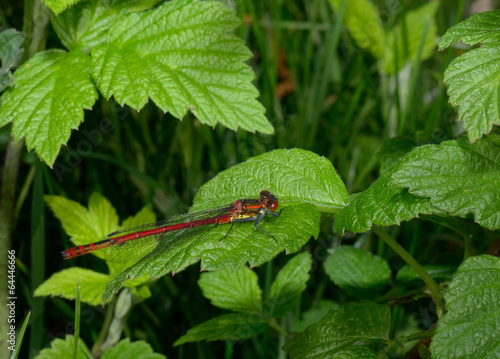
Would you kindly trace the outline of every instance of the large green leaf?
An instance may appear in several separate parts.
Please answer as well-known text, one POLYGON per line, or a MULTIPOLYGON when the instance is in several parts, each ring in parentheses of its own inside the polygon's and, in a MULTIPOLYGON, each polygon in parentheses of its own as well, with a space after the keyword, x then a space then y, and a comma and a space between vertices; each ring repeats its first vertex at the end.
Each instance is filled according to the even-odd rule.
POLYGON ((379 358, 378 354, 374 350, 371 344, 388 339, 391 318, 389 307, 371 302, 364 302, 360 303, 348 303, 338 309, 327 314, 323 319, 307 328, 299 335, 285 344, 284 348, 292 358, 379 358))
POLYGON ((125 14, 135 11, 139 11, 151 8, 157 2, 154 0, 144 0, 132 2, 109 0, 100 1, 96 0, 91 0, 80 3, 67 9, 60 14, 51 13, 51 23, 59 38, 65 47, 70 50, 78 48, 88 52, 92 47, 105 42, 108 31, 115 22, 125 14))
POLYGON ((24 41, 24 35, 14 29, 7 29, 0 32, 0 58, 1 62, 0 75, 0 92, 2 92, 9 86, 13 85, 13 77, 11 73, 11 69, 15 68, 20 60, 24 52, 22 48, 22 45, 24 41))
POLYGON ((343 246, 330 251, 330 254, 324 264, 325 270, 329 276, 338 286, 357 297, 364 299, 371 299, 377 296, 388 282, 391 272, 388 264, 384 259, 351 246, 343 246))
POLYGON ((398 224, 402 221, 409 220, 416 217, 420 214, 428 214, 433 213, 428 199, 415 196, 411 194, 405 189, 397 188, 390 180, 392 174, 398 170, 405 161, 408 154, 392 167, 388 169, 366 190, 354 196, 347 207, 339 211, 335 218, 334 229, 340 233, 344 233, 345 230, 355 233, 359 233, 367 231, 374 225, 388 226, 398 224))
POLYGON ((162 110, 182 119, 190 110, 201 122, 214 126, 219 122, 232 130, 240 128, 254 132, 273 133, 273 128, 264 116, 264 108, 256 99, 258 92, 251 82, 255 77, 250 67, 242 62, 253 56, 242 41, 228 32, 240 24, 239 20, 229 8, 218 1, 177 0, 165 3, 154 10, 132 15, 116 23, 108 33, 107 43, 96 46, 92 51, 92 74, 105 98, 113 96, 119 104, 126 104, 139 111, 151 98, 162 110))
MULTIPOLYGON (((66 358, 74 358, 73 354, 74 340, 74 335, 66 335, 64 339, 57 338, 52 341, 50 348, 42 349, 39 353, 34 359, 43 359, 66 358)), ((89 359, 82 349, 82 346, 86 352, 90 352, 89 351, 84 342, 80 339, 76 357, 78 359, 89 359)))
POLYGON ((443 358, 500 358, 499 324, 500 320, 500 258, 491 256, 483 255, 469 258, 459 268, 446 293, 446 307, 448 311, 439 321, 431 345, 432 357, 438 359, 443 358))
POLYGON ((228 270, 209 273, 203 273, 199 279, 198 284, 202 290, 204 296, 209 299, 213 305, 221 308, 244 313, 260 313, 262 310, 262 291, 258 284, 258 278, 254 271, 245 266, 232 273, 228 270))
POLYGON ((83 109, 91 109, 98 95, 89 76, 90 68, 90 57, 84 53, 79 51, 66 52, 54 51, 39 52, 15 72, 15 87, 3 94, 0 110, 0 127, 13 121, 12 134, 17 141, 25 136, 27 146, 29 150, 34 148, 41 159, 51 166, 60 150, 61 145, 66 144, 69 138, 72 129, 76 129, 83 120, 83 109))
POLYGON ((463 137, 457 140, 446 141, 439 145, 429 145, 416 148, 406 157, 404 162, 392 176, 392 181, 396 186, 409 189, 410 193, 423 197, 430 197, 432 207, 459 217, 465 217, 472 213, 476 222, 482 226, 493 230, 500 229, 500 168, 500 135, 491 134, 473 144, 468 143, 467 138, 463 137))
MULTIPOLYGON (((104 236, 120 228, 118 224, 118 217, 115 210, 107 200, 99 194, 95 193, 90 197, 88 209, 75 202, 60 196, 45 196, 45 200, 56 216, 61 220, 63 228, 75 245, 81 245, 91 243, 99 240, 104 236)), ((101 300, 94 300, 101 297, 110 279, 123 271, 128 266, 122 263, 107 263, 110 271, 110 275, 103 274, 76 267, 56 273, 47 280, 36 290, 35 294, 40 296, 55 295, 74 300, 76 291, 76 285, 80 279, 81 289, 81 300, 96 306, 101 300)), ((123 221, 122 226, 127 228, 154 222, 156 217, 149 207, 145 207, 134 216, 123 221)), ((126 287, 138 287, 150 279, 146 276, 126 283, 126 287)), ((91 252, 100 258, 104 258, 104 251, 91 252)))
POLYGON ((441 38, 439 45, 439 50, 442 50, 449 46, 458 42, 462 42, 471 45, 475 45, 479 43, 498 43, 500 40, 500 10, 485 12, 478 13, 459 23, 447 30, 447 31, 441 38))
POLYGON ((312 261, 310 253, 301 253, 292 258, 280 271, 277 276, 270 289, 269 295, 265 303, 265 308, 271 317, 279 317, 283 316, 296 307, 306 286, 306 283, 310 277, 309 272, 312 266, 312 261))
POLYGON ((152 348, 149 343, 144 341, 140 341, 130 342, 130 339, 127 338, 122 340, 107 350, 99 359, 164 359, 166 358, 163 354, 154 353, 152 348))
MULTIPOLYGON (((296 252, 312 237, 318 237, 320 215, 316 206, 333 211, 343 205, 347 195, 345 187, 336 174, 330 162, 310 152, 301 150, 278 150, 251 159, 220 174, 201 188, 195 199, 195 208, 199 209, 233 203, 238 198, 256 198, 261 190, 268 189, 277 194, 281 209, 286 207, 278 218, 267 215, 258 226, 273 235, 274 239, 254 227, 254 223, 236 223, 228 235, 229 226, 209 226, 172 232, 148 255, 116 277, 109 284, 103 297, 103 303, 109 300, 128 278, 132 279, 147 274, 152 278, 157 278, 170 272, 175 273, 201 260, 201 269, 211 271, 227 269, 234 271, 247 263, 252 267, 260 265, 271 259, 284 250, 288 253, 296 252)), ((185 217, 181 216, 176 218, 181 222, 185 217)))
POLYGON ((34 293, 34 296, 57 296, 69 299, 76 299, 76 288, 79 283, 80 287, 80 295, 81 301, 93 305, 99 305, 102 294, 111 277, 88 269, 73 267, 54 274, 37 288, 34 293))
POLYGON ((393 73, 400 70, 408 61, 412 61, 416 59, 425 29, 427 28, 421 55, 420 61, 426 60, 433 54, 436 46, 437 30, 437 25, 435 19, 435 15, 439 6, 439 1, 434 1, 426 4, 413 11, 409 11, 404 17, 406 33, 403 31, 402 22, 398 23, 395 27, 386 33, 386 39, 384 52, 383 65, 386 72, 393 73))
MULTIPOLYGON (((382 56, 384 45, 385 35, 381 20, 377 9, 373 1, 367 0, 361 0, 351 1, 347 0, 345 10, 344 21, 352 36, 357 42, 361 48, 369 50, 372 54, 378 58, 382 56)), ((329 0, 334 9, 337 12, 341 4, 342 0, 329 0)))
POLYGON ((174 343, 175 346, 189 342, 205 340, 209 341, 220 340, 243 340, 255 336, 264 330, 268 324, 267 320, 258 314, 238 313, 228 314, 214 318, 191 329, 174 343))
POLYGON ((467 52, 454 60, 448 67, 444 75, 444 80, 448 87, 448 94, 453 105, 459 107, 459 117, 463 124, 464 129, 468 132, 469 139, 473 142, 480 138, 484 134, 489 133, 492 129, 494 125, 500 125, 499 94, 500 69, 498 65, 500 61, 500 48, 495 44, 485 44, 481 47, 467 52))
POLYGON ((195 198, 191 211, 209 208, 221 203, 228 203, 242 196, 251 197, 265 189, 271 191, 280 201, 292 203, 306 201, 315 205, 320 211, 333 214, 348 203, 348 194, 344 184, 336 172, 329 160, 312 152, 300 149, 284 150, 280 149, 251 158, 245 162, 220 173, 208 183, 201 187, 195 198))

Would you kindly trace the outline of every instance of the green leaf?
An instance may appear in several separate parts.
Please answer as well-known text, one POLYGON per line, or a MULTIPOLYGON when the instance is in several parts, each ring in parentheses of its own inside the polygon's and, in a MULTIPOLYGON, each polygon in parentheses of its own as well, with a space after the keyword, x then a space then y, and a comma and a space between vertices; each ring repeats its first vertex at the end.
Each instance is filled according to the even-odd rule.
POLYGON ((404 189, 397 188, 390 180, 393 173, 397 171, 406 160, 407 155, 392 167, 384 172, 368 189, 354 196, 348 206, 341 210, 339 212, 335 218, 334 228, 337 232, 342 233, 346 230, 355 233, 367 232, 374 225, 388 226, 398 224, 402 221, 411 219, 421 214, 429 214, 433 212, 430 206, 429 199, 414 196, 404 189))
POLYGON ((439 145, 433 145, 423 146, 415 149, 407 156, 406 160, 392 176, 392 181, 396 186, 409 189, 412 194, 423 197, 430 197, 432 207, 449 213, 454 216, 465 217, 472 213, 476 222, 482 226, 493 230, 500 229, 500 212, 498 211, 500 194, 500 136, 494 133, 473 144, 469 144, 467 138, 463 137, 457 140, 446 141, 439 145))
POLYGON ((55 273, 38 287, 34 292, 34 296, 57 296, 69 299, 76 299, 76 288, 79 281, 81 287, 80 294, 81 301, 93 305, 99 305, 102 294, 111 277, 107 275, 99 273, 83 268, 74 267, 55 273))
MULTIPOLYGON (((347 1, 344 17, 344 21, 352 36, 356 40, 360 47, 369 51, 377 58, 381 57, 384 44, 384 40, 385 34, 379 14, 375 4, 371 1, 367 0, 357 0, 355 1, 347 1)), ((339 8, 342 0, 330 0, 330 3, 337 12, 339 8)))
POLYGON ((294 321, 293 332, 301 332, 305 330, 309 326, 317 322, 323 318, 328 312, 336 310, 339 308, 339 304, 333 301, 329 300, 320 300, 317 305, 301 313, 302 319, 294 321))
POLYGON ((235 313, 220 316, 203 323, 191 329, 174 343, 175 346, 190 342, 205 340, 209 341, 222 340, 243 340, 257 335, 267 328, 268 321, 258 314, 251 314, 235 313))
POLYGON ((275 280, 271 286, 268 298, 265 302, 266 307, 265 309, 269 311, 269 315, 273 317, 282 317, 290 311, 295 308, 302 294, 306 287, 306 283, 310 277, 309 272, 312 266, 312 261, 310 253, 301 253, 292 258, 279 272, 275 280))
POLYGON ((430 346, 433 358, 500 358, 499 324, 500 320, 500 265, 500 258, 487 255, 482 255, 469 258, 460 266, 446 293, 446 307, 448 311, 439 321, 430 346))
POLYGON ((140 341, 130 342, 131 341, 127 338, 122 340, 106 351, 100 358, 103 359, 158 359, 167 358, 163 354, 154 353, 152 347, 148 343, 144 341, 140 341))
MULTIPOLYGON (((51 347, 47 349, 42 349, 39 353, 34 359, 43 359, 66 358, 73 358, 74 335, 66 335, 64 339, 57 338, 51 342, 51 347)), ((76 358, 79 359, 88 359, 83 350, 86 350, 88 353, 88 349, 83 341, 79 339, 79 345, 76 358), (82 347, 84 348, 82 351, 82 347)))
POLYGON ((24 52, 22 45, 24 41, 24 35, 14 29, 6 29, 0 33, 0 58, 1 62, 0 75, 0 92, 3 92, 8 86, 12 86, 13 82, 13 76, 10 70, 17 66, 24 52))
POLYGON ((42 0, 45 5, 55 13, 57 14, 62 12, 63 11, 67 8, 73 5, 82 0, 42 0))
MULTIPOLYGON (((116 277, 111 281, 103 296, 103 302, 108 302, 128 278, 133 279, 147 274, 152 278, 157 278, 170 272, 175 273, 201 260, 201 270, 213 271, 227 269, 234 271, 247 263, 252 267, 261 265, 274 257, 284 250, 288 253, 297 252, 312 237, 318 237, 320 215, 314 204, 332 211, 342 205, 347 195, 345 187, 336 174, 330 162, 310 152, 301 150, 278 150, 254 158, 221 173, 201 188, 195 199, 195 203, 204 203, 192 206, 199 209, 233 203, 237 198, 256 198, 261 190, 268 189, 279 193, 280 208, 286 207, 278 219, 268 215, 259 223, 259 227, 273 235, 274 239, 254 227, 254 222, 236 223, 229 233, 230 225, 206 226, 173 232, 148 255, 116 277)), ((176 218, 181 221, 185 217, 181 216, 176 218)))
POLYGON ((404 18, 406 30, 406 37, 405 39, 402 24, 398 23, 394 28, 387 32, 386 37, 386 41, 384 50, 383 67, 386 72, 393 73, 400 70, 409 61, 413 61, 416 59, 425 28, 428 27, 420 60, 423 61, 429 58, 434 52, 436 46, 437 32, 437 28, 435 16, 440 2, 434 1, 426 4, 413 11, 409 11, 404 18), (396 66, 396 55, 397 57, 397 69, 396 66), (404 51, 407 47, 407 52, 404 51))
POLYGON ((38 53, 15 72, 15 86, 3 94, 0 110, 0 127, 13 121, 12 132, 14 139, 18 140, 25 137, 28 150, 35 149, 39 157, 50 166, 52 166, 60 150, 61 145, 66 144, 69 138, 72 129, 76 129, 83 120, 83 109, 90 109, 97 98, 97 93, 89 76, 90 66, 90 58, 84 53, 79 51, 65 52, 53 50, 38 53))
POLYGON ((500 125, 498 83, 500 80, 500 69, 498 65, 500 61, 500 47, 490 44, 467 52, 451 62, 444 74, 444 81, 447 86, 451 104, 459 107, 459 118, 463 123, 463 127, 468 133, 469 138, 472 143, 477 140, 484 134, 489 133, 492 129, 493 125, 500 125))
POLYGON ((92 74, 105 98, 113 96, 120 105, 126 104, 139 111, 151 99, 163 110, 182 120, 189 109, 203 123, 214 126, 219 122, 232 130, 240 128, 251 132, 273 133, 273 128, 264 116, 264 108, 256 99, 258 92, 251 82, 255 77, 250 67, 242 62, 250 58, 251 54, 242 41, 228 32, 240 24, 240 20, 222 2, 214 1, 178 0, 163 4, 151 11, 132 15, 116 23, 108 34, 107 43, 96 46, 92 51, 92 74))
MULTIPOLYGON (((90 196, 88 210, 76 202, 67 199, 61 196, 45 196, 44 198, 48 205, 54 213, 57 218, 61 220, 63 228, 70 237, 70 239, 76 246, 91 243, 97 241, 106 235, 118 229, 118 217, 115 210, 109 202, 97 192, 90 196)), ((91 252, 100 258, 104 258, 104 253, 101 251, 91 252)))
POLYGON ((349 246, 343 246, 329 251, 330 255, 324 263, 325 270, 329 277, 334 282, 340 287, 358 298, 367 299, 371 299, 379 295, 382 290, 387 284, 391 274, 390 268, 385 260, 377 256, 359 249, 349 246))
POLYGON ((221 271, 210 273, 202 273, 200 278, 198 284, 202 290, 204 296, 211 301, 212 305, 216 306, 220 308, 245 313, 260 313, 262 310, 262 292, 258 284, 258 277, 252 270, 247 267, 243 267, 232 273, 228 270, 221 271))
POLYGON ((370 344, 388 339, 391 318, 389 306, 377 304, 370 302, 348 303, 338 309, 327 314, 321 321, 308 327, 299 335, 285 344, 284 348, 293 358, 379 358, 378 354, 373 350, 370 344))
POLYGON ((108 31, 116 21, 132 11, 141 11, 150 8, 155 5, 156 1, 150 0, 119 2, 112 0, 106 0, 102 1, 94 0, 79 3, 60 14, 51 13, 51 22, 59 38, 65 47, 70 50, 77 49, 87 52, 92 48, 97 45, 105 42, 108 31))
POLYGON ((279 201, 292 203, 305 201, 314 204, 319 210, 333 214, 348 203, 348 194, 344 184, 336 172, 329 160, 312 152, 300 149, 284 150, 279 149, 254 157, 219 174, 205 185, 201 187, 194 200, 192 211, 213 207, 221 203, 228 203, 239 198, 249 198, 253 197, 262 190, 267 189, 276 196, 279 201))
POLYGON ((442 50, 458 42, 462 42, 471 45, 475 45, 479 43, 498 43, 500 40, 500 10, 494 10, 496 11, 483 12, 475 14, 447 30, 447 31, 441 38, 439 45, 439 50, 442 50))

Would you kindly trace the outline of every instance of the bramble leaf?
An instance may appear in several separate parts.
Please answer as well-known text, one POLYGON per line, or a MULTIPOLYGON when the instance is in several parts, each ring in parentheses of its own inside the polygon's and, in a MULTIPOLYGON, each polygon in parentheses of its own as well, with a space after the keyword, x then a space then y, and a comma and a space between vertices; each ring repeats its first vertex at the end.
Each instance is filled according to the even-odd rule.
POLYGON ((76 288, 79 282, 80 288, 80 295, 81 301, 93 305, 99 305, 102 294, 111 277, 107 275, 82 268, 75 267, 63 270, 54 274, 40 285, 34 292, 34 296, 56 296, 68 299, 76 299, 76 288))
POLYGON ((167 358, 163 355, 158 353, 154 353, 152 348, 149 343, 144 341, 140 341, 130 342, 131 339, 125 338, 107 350, 99 359, 163 359, 167 358))
POLYGON ((448 87, 448 93, 451 104, 458 107, 459 118, 462 122, 471 142, 478 140, 482 135, 490 132, 494 125, 500 125, 499 93, 500 69, 497 64, 500 62, 500 48, 495 44, 485 44, 481 47, 469 51, 452 61, 446 70, 444 76, 444 81, 448 87))
POLYGON ((245 162, 220 173, 210 181, 201 187, 194 200, 192 211, 213 207, 221 203, 228 203, 242 197, 250 198, 262 190, 268 190, 277 197, 280 204, 284 202, 292 203, 305 201, 313 204, 321 211, 333 214, 348 204, 348 194, 344 184, 336 172, 329 160, 312 152, 300 149, 284 150, 280 149, 251 158, 245 162))
POLYGON ((54 162, 61 146, 67 143, 72 129, 76 129, 83 120, 83 109, 90 109, 97 98, 97 92, 89 76, 90 66, 90 57, 84 53, 79 51, 66 52, 53 50, 38 53, 20 67, 14 74, 15 80, 14 87, 3 94, 0 110, 0 127, 12 121, 12 136, 17 140, 25 137, 28 150, 35 149, 39 157, 51 167, 54 162))
POLYGON ((464 217, 472 213, 476 222, 482 226, 493 230, 500 229, 500 212, 498 211, 500 194, 500 135, 492 133, 474 144, 469 144, 466 137, 444 142, 439 145, 428 145, 414 149, 405 159, 394 173, 391 182, 401 188, 407 188, 413 195, 430 198, 432 207, 455 216, 464 217))
POLYGON ((496 10, 494 11, 476 13, 465 20, 448 29, 446 33, 441 38, 439 45, 439 50, 442 50, 458 42, 462 42, 471 45, 475 45, 479 43, 498 43, 500 40, 500 10, 496 10))
POLYGON ((148 0, 120 2, 109 0, 100 1, 96 0, 92 0, 79 3, 67 9, 63 12, 59 14, 51 13, 51 23, 63 45, 69 50, 78 48, 87 53, 92 47, 105 42, 107 33, 113 24, 120 18, 133 11, 140 11, 148 9, 155 5, 156 1, 152 0, 148 0))
POLYGON ((328 357, 351 358, 379 358, 378 354, 372 347, 374 343, 388 339, 391 318, 389 307, 371 302, 363 302, 361 303, 348 303, 336 310, 329 313, 318 322, 308 327, 296 337, 285 344, 284 348, 293 358, 324 358, 328 357))
POLYGON ((268 324, 267 320, 258 314, 238 313, 234 313, 216 317, 197 326, 191 329, 174 343, 175 346, 190 342, 205 340, 209 341, 222 340, 243 340, 255 336, 264 330, 268 324))
MULTIPOLYGON (((65 358, 74 358, 73 354, 74 342, 74 335, 66 335, 64 339, 57 338, 52 341, 50 348, 42 349, 39 353, 34 359, 42 359, 65 358)), ((85 351, 89 352, 89 351, 84 342, 80 338, 76 358, 79 359, 88 359, 87 355, 82 351, 82 345, 85 351)))
POLYGON ((92 75, 106 99, 113 96, 118 103, 139 110, 151 99, 164 111, 182 120, 189 110, 203 123, 214 126, 219 122, 234 131, 239 128, 252 132, 273 133, 273 128, 264 116, 264 108, 256 99, 258 92, 251 82, 255 77, 250 67, 242 62, 253 56, 242 41, 228 32, 240 24, 240 20, 224 3, 216 1, 178 0, 162 4, 153 10, 131 15, 125 19, 117 21, 108 33, 107 42, 92 49, 92 75))
POLYGON ((351 246, 343 246, 329 251, 330 255, 324 263, 325 271, 333 282, 343 289, 359 298, 366 299, 372 299, 378 295, 388 282, 391 272, 388 264, 384 259, 351 246))
MULTIPOLYGON (((108 301, 121 287, 128 278, 132 279, 147 274, 152 278, 157 278, 170 272, 175 273, 201 260, 201 270, 213 271, 227 269, 234 271, 248 263, 251 267, 258 266, 270 260, 284 250, 288 253, 297 252, 312 237, 318 237, 320 215, 316 206, 333 210, 342 206, 347 195, 345 187, 336 174, 330 162, 310 152, 301 150, 278 150, 254 158, 221 173, 201 188, 195 199, 195 208, 204 209, 224 204, 229 205, 239 198, 257 198, 260 190, 269 189, 275 193, 281 206, 277 209, 285 208, 278 219, 268 214, 259 224, 259 227, 273 235, 275 239, 253 227, 255 222, 236 223, 229 233, 230 225, 209 225, 172 232, 149 254, 130 267, 111 281, 103 296, 103 302, 108 301), (215 182, 217 190, 212 192, 215 182)), ((177 220, 182 221, 184 217, 180 215, 177 220)))
POLYGON ((245 313, 260 313, 262 310, 262 291, 258 284, 258 278, 254 271, 245 266, 232 273, 228 270, 209 273, 202 273, 200 278, 198 284, 202 290, 204 296, 211 301, 212 305, 216 306, 220 308, 245 313))
POLYGON ((312 266, 312 261, 310 253, 300 253, 290 260, 287 263, 279 272, 270 289, 269 295, 266 301, 266 311, 269 311, 269 315, 273 317, 282 317, 290 311, 295 308, 302 294, 306 287, 306 283, 310 277, 309 272, 312 266))
POLYGON ((445 296, 447 312, 438 322, 430 347, 433 358, 498 358, 500 354, 500 342, 498 338, 500 318, 500 303, 498 299, 500 295, 500 258, 488 255, 483 255, 468 258, 458 269, 448 288, 445 296))

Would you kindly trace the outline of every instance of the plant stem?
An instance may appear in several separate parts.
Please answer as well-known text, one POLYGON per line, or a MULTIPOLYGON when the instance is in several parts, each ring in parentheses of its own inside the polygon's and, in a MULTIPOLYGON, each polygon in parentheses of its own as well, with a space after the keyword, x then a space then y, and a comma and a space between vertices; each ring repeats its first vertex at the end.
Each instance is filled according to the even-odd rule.
POLYGON ((440 318, 444 312, 444 299, 439 287, 435 281, 419 263, 382 228, 377 226, 373 226, 372 231, 380 238, 400 256, 409 266, 413 268, 420 277, 427 285, 431 293, 436 306, 438 318, 440 318))
POLYGON ((274 329, 280 334, 285 337, 287 337, 288 333, 277 323, 275 319, 273 319, 269 322, 269 326, 274 329))
MULTIPOLYGON (((15 200, 14 201, 19 163, 24 141, 13 141, 12 139, 8 142, 4 165, 1 188, 0 213, 0 306, 0 327, 4 328, 8 328, 7 323, 8 316, 7 297, 15 297, 15 295, 8 295, 7 286, 8 282, 7 277, 8 272, 7 267, 8 251, 11 247, 11 242, 12 224, 16 221, 13 217, 15 200)), ((7 348, 6 335, 2 335, 0 339, 0 353, 7 353, 7 348)), ((6 334, 7 330, 6 331, 1 333, 6 334)))

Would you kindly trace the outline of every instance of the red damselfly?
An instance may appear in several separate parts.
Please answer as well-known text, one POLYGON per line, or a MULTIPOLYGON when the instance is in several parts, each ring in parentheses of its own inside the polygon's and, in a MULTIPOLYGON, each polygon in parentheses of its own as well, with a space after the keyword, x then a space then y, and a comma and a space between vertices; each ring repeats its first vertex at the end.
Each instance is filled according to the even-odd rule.
MULTIPOLYGON (((278 201, 268 190, 262 190, 258 199, 240 199, 229 205, 170 218, 162 221, 128 229, 120 230, 109 234, 97 242, 71 248, 61 252, 64 259, 68 259, 87 254, 105 248, 105 256, 107 260, 114 262, 130 262, 141 258, 154 250, 157 245, 180 231, 184 231, 187 236, 192 229, 205 226, 231 223, 229 230, 223 238, 227 237, 236 222, 255 221, 254 227, 274 239, 274 236, 258 226, 263 217, 267 214, 278 217, 284 208, 279 213, 275 213, 278 207, 278 201)), ((175 239, 182 238, 182 236, 176 236, 175 239)))

